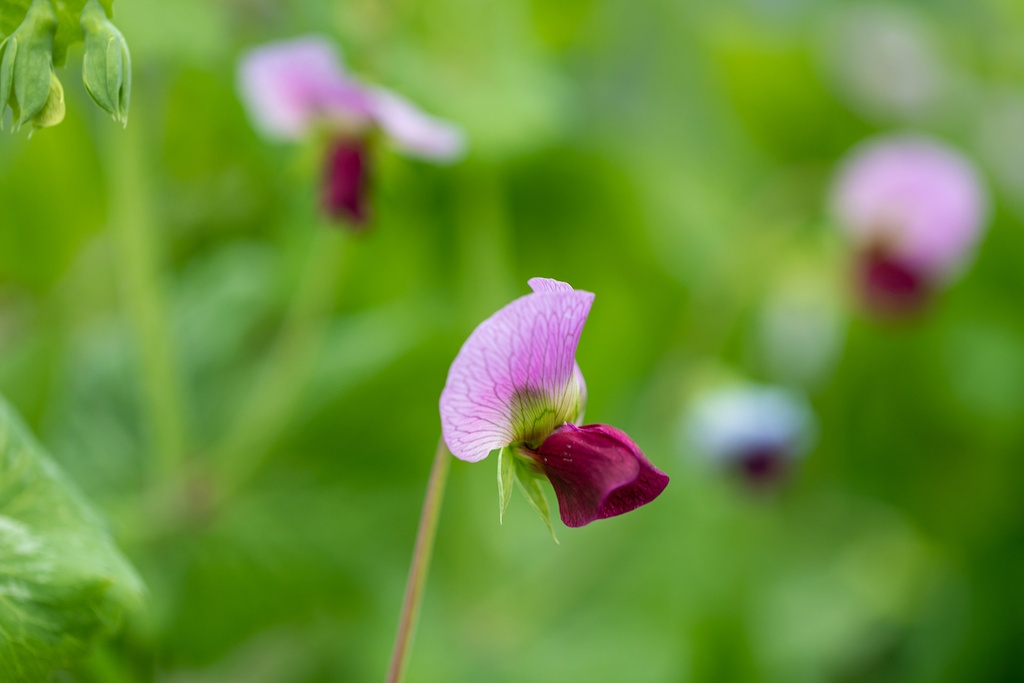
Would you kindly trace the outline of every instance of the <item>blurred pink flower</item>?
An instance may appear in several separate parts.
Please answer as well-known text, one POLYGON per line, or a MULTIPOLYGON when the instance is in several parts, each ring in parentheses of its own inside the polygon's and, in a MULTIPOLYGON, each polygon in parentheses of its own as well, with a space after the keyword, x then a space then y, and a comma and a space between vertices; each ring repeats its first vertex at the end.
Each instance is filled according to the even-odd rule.
POLYGON ((240 59, 238 80, 241 97, 256 128, 268 138, 284 140, 300 140, 319 130, 326 131, 332 140, 325 165, 322 199, 325 211, 331 218, 345 218, 356 225, 365 224, 368 214, 365 202, 369 173, 368 140, 375 128, 381 130, 399 150, 411 156, 438 162, 451 161, 463 154, 465 144, 462 132, 454 125, 428 115, 398 95, 385 89, 365 84, 345 72, 338 51, 327 39, 317 36, 305 37, 269 44, 252 49, 240 59))
POLYGON ((574 527, 628 512, 655 499, 667 487, 668 477, 653 466, 626 433, 604 424, 576 426, 581 421, 587 394, 574 354, 595 295, 554 280, 533 277, 529 283, 534 292, 512 302, 480 324, 465 343, 451 366, 439 403, 444 440, 455 457, 472 462, 484 459, 492 450, 508 448, 517 465, 517 477, 536 473, 547 477, 555 490, 563 523, 574 527))
POLYGON ((856 148, 842 165, 835 181, 832 199, 834 213, 841 227, 850 237, 858 248, 860 283, 868 307, 885 312, 913 310, 923 304, 936 287, 949 280, 969 258, 984 228, 987 216, 987 199, 977 172, 969 159, 941 143, 917 136, 892 136, 870 141, 856 148))

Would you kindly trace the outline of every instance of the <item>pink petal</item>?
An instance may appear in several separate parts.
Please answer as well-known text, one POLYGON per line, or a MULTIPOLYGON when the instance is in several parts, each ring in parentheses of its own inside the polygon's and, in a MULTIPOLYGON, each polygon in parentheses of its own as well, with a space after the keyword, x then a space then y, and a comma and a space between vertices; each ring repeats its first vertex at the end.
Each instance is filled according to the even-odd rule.
POLYGON ((548 278, 535 277, 528 280, 528 284, 534 292, 545 292, 568 291, 573 291, 572 286, 564 282, 548 278))
MULTIPOLYGON (((528 280, 528 284, 534 292, 544 292, 573 291, 572 285, 553 279, 536 277, 528 280)), ((587 401, 587 390, 584 378, 578 364, 574 365, 574 375, 579 391, 580 398, 579 401, 580 411, 571 422, 579 425, 583 419, 583 414, 587 401)))
POLYGON ((452 453, 463 460, 478 461, 486 457, 490 451, 529 438, 530 425, 524 424, 524 403, 532 411, 551 409, 562 423, 575 419, 578 413, 575 354, 581 332, 594 298, 592 293, 570 289, 536 291, 510 303, 479 325, 464 344, 452 365, 440 401, 443 437, 452 453))
POLYGON ((411 155, 436 161, 454 160, 463 154, 465 146, 464 134, 457 126, 426 114, 408 101, 394 93, 379 87, 374 92, 373 114, 377 123, 393 141, 397 147, 411 155))
POLYGON ((669 477, 653 466, 639 448, 623 431, 607 425, 597 424, 578 427, 572 424, 564 424, 558 428, 534 451, 526 452, 540 467, 551 483, 558 499, 561 519, 569 527, 583 526, 593 521, 624 514, 652 501, 663 492, 669 481, 669 477))
POLYGON ((923 137, 892 137, 878 139, 858 148, 844 165, 836 181, 833 194, 835 212, 843 228, 865 248, 884 248, 893 257, 934 278, 945 278, 966 258, 983 230, 987 212, 987 201, 978 174, 969 160, 952 149, 923 137))
POLYGON ((575 424, 581 424, 584 418, 584 414, 587 403, 588 396, 586 383, 579 365, 574 363, 574 375, 579 393, 579 401, 578 399, 579 410, 574 419, 570 420, 575 424))
POLYGON ((302 38, 268 44, 250 50, 240 60, 238 80, 241 97, 256 127, 268 137, 293 140, 303 138, 318 120, 337 118, 367 122, 373 99, 369 90, 345 74, 337 51, 329 41, 316 35, 302 38))

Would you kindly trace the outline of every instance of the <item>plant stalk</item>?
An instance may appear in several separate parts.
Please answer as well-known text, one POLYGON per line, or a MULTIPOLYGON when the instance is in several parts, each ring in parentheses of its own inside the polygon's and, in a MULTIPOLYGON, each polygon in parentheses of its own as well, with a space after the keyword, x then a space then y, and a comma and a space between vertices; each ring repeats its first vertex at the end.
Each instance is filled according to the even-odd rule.
POLYGON ((118 253, 117 275, 126 313, 133 330, 142 368, 141 379, 158 465, 156 473, 163 480, 177 472, 185 458, 188 442, 181 377, 176 361, 166 300, 165 283, 161 272, 159 227, 155 215, 150 172, 146 165, 146 142, 142 128, 147 120, 142 113, 136 112, 133 126, 105 135, 105 142, 110 208, 110 222, 118 253))
POLYGON ((402 683, 418 617, 434 544, 443 495, 451 458, 443 439, 440 439, 429 478, 404 596, 403 604, 386 683, 402 683))
POLYGON ((345 234, 318 224, 311 237, 299 287, 291 301, 276 342, 261 370, 254 387, 237 412, 222 441, 215 450, 213 462, 222 469, 222 494, 229 498, 258 471, 292 418, 309 380, 324 338, 331 308, 336 295, 344 260, 345 234))

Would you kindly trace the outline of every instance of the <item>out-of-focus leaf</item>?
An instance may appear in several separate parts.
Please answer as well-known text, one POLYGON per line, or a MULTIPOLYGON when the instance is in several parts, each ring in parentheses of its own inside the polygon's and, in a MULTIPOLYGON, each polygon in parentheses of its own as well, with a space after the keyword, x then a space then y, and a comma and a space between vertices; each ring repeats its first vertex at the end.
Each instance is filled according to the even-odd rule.
MULTIPOLYGON (((87 0, 50 0, 58 18, 58 26, 53 45, 53 61, 55 66, 62 66, 65 61, 68 47, 73 44, 82 40, 83 36, 79 23, 79 18, 87 0)), ((23 20, 32 0, 0 0, 0 36, 10 35, 23 20)), ((113 0, 99 0, 108 16, 112 15, 113 0)))
POLYGON ((0 402, 0 679, 8 683, 37 683, 54 669, 69 666, 88 651, 92 641, 115 626, 122 614, 139 602, 142 590, 140 580, 116 547, 93 512, 5 403, 0 402))
POLYGON ((370 311, 346 316, 333 322, 327 331, 322 351, 318 360, 310 392, 310 405, 318 409, 325 403, 346 393, 359 383, 373 376, 423 341, 429 329, 425 321, 434 310, 430 303, 419 299, 413 305, 397 304, 387 305, 370 311))
POLYGON ((422 17, 429 27, 424 36, 404 35, 392 51, 388 82, 402 92, 409 94, 435 113, 464 127, 475 154, 493 158, 503 158, 541 147, 565 133, 570 112, 570 83, 555 66, 555 62, 535 35, 528 8, 522 3, 514 2, 486 5, 464 0, 442 0, 422 17))

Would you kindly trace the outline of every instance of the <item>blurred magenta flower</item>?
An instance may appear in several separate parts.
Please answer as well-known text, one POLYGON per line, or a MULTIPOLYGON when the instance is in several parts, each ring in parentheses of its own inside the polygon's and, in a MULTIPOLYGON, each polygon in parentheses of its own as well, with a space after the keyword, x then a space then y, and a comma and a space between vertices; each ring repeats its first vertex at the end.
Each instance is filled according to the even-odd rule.
POLYGON ((627 512, 654 500, 667 486, 669 478, 650 463, 636 444, 622 431, 604 424, 580 425, 586 400, 586 388, 574 354, 595 295, 574 289, 566 283, 535 277, 528 282, 534 291, 512 302, 479 325, 464 344, 451 367, 439 402, 444 440, 454 456, 472 463, 483 459, 493 450, 499 449, 500 510, 505 510, 514 477, 532 504, 546 517, 546 506, 534 479, 546 476, 556 492, 562 521, 572 528, 627 512))
POLYGON ((841 166, 833 188, 833 210, 840 224, 854 242, 858 251, 859 284, 865 303, 873 310, 885 313, 909 312, 920 308, 936 288, 953 277, 969 257, 984 228, 987 215, 987 200, 979 176, 971 162, 962 155, 941 143, 917 136, 892 136, 870 141, 856 148, 841 166))
POLYGON ((692 406, 685 422, 685 435, 688 442, 701 455, 714 464, 735 471, 748 483, 762 485, 777 483, 787 474, 794 462, 805 454, 813 441, 814 423, 811 409, 800 395, 781 387, 742 384, 719 388, 700 395, 692 406))
POLYGON ((370 174, 369 142, 375 130, 381 130, 397 148, 408 155, 437 162, 451 161, 462 155, 465 144, 462 132, 454 125, 430 116, 396 94, 382 88, 365 84, 345 72, 338 50, 326 39, 319 36, 308 36, 258 47, 243 55, 239 68, 239 87, 243 101, 257 129, 271 139, 297 141, 322 130, 330 137, 322 187, 322 206, 330 218, 346 219, 356 226, 364 225, 368 217, 366 198, 370 174))

